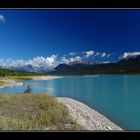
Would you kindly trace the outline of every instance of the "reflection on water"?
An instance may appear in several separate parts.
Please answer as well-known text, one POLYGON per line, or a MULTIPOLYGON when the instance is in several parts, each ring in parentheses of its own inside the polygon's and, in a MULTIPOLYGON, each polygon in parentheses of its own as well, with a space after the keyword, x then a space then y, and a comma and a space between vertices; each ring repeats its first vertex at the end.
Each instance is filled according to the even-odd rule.
POLYGON ((140 95, 140 89, 139 85, 140 81, 140 76, 107 76, 103 75, 105 76, 72 76, 61 78, 44 81, 23 81, 23 86, 17 87, 13 87, 0 89, 0 93, 22 93, 26 89, 29 84, 32 89, 33 89, 33 93, 48 93, 52 95, 70 97, 78 100, 83 102, 91 107, 95 108, 98 111, 104 114, 109 118, 124 128, 130 130, 140 130, 140 108, 139 110, 140 102, 139 103, 140 95))

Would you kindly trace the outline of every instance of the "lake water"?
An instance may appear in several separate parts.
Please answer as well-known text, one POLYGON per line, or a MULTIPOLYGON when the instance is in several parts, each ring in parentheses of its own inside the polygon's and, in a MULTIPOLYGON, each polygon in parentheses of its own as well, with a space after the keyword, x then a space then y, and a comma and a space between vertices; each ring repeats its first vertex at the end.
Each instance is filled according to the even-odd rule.
POLYGON ((43 81, 23 81, 23 86, 17 87, 12 87, 0 89, 0 93, 23 93, 29 84, 33 90, 33 93, 46 93, 52 94, 56 96, 60 96, 70 97, 78 100, 81 101, 91 107, 95 109, 106 116, 111 120, 123 128, 127 130, 140 130, 140 76, 123 76, 119 75, 115 76, 111 75, 105 75, 101 76, 71 76, 62 78, 54 79, 43 81))

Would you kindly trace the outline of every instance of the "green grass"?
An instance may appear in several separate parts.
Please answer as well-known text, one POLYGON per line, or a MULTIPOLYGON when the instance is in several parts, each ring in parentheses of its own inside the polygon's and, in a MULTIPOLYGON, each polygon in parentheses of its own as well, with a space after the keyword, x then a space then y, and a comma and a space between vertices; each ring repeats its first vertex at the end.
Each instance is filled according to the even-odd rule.
POLYGON ((32 77, 30 76, 12 76, 10 77, 9 78, 9 79, 20 80, 32 80, 32 77))
POLYGON ((66 107, 62 104, 57 102, 56 98, 52 96, 50 96, 46 94, 30 94, 32 95, 26 94, 0 94, 0 130, 82 130, 83 128, 74 122, 69 114, 69 113, 66 107))
POLYGON ((1 69, 0 67, 0 77, 13 76, 35 76, 48 75, 46 74, 40 74, 27 72, 21 71, 14 71, 6 69, 1 69))

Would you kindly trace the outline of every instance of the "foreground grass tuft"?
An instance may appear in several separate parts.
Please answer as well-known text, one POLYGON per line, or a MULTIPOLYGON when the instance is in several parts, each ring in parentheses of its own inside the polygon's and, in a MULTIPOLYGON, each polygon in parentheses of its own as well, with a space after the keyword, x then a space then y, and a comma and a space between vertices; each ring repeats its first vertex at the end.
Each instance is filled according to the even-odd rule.
POLYGON ((57 102, 56 98, 52 96, 50 96, 46 94, 19 94, 0 94, 0 130, 82 130, 82 127, 76 124, 69 115, 67 108, 62 104, 57 102))

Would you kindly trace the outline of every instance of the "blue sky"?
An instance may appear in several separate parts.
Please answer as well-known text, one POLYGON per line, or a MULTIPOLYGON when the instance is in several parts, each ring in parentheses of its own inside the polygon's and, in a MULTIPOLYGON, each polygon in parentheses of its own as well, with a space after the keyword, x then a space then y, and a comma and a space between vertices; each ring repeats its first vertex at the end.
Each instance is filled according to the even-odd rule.
POLYGON ((57 60, 64 59, 68 59, 77 57, 87 58, 89 53, 91 54, 90 59, 97 61, 109 61, 113 62, 118 61, 119 57, 123 57, 125 53, 140 53, 140 10, 0 10, 0 58, 5 60, 9 58, 16 60, 27 60, 35 58, 40 57, 51 59, 53 55, 57 56, 57 60), (69 55, 69 53, 72 54, 74 55, 69 55))

